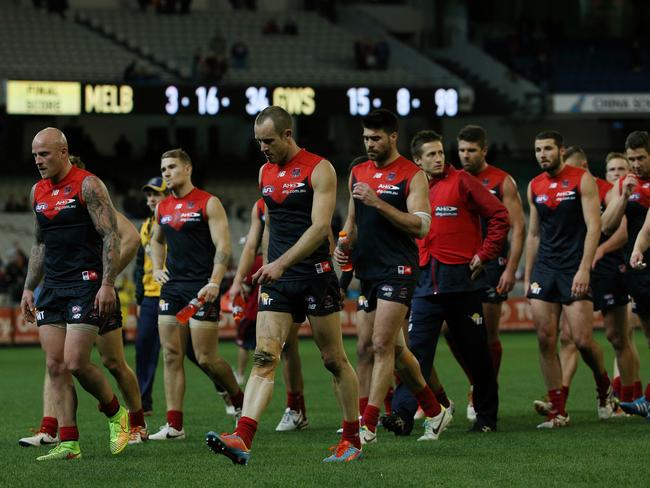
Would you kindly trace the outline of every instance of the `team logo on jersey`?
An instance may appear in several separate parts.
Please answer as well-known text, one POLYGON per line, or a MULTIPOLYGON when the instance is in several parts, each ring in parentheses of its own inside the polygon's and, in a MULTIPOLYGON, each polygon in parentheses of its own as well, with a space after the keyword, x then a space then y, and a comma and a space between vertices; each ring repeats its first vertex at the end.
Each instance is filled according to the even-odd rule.
POLYGON ((286 171, 282 170, 284 171, 280 171, 278 175, 280 177, 284 177, 286 175, 286 171))
POLYGON ((262 192, 263 195, 269 195, 273 193, 275 189, 272 185, 268 185, 263 187, 262 192))
POLYGON ((483 323, 483 318, 480 313, 475 313, 468 317, 477 325, 482 325, 483 323))
POLYGON ((176 204, 174 208, 178 210, 179 209, 181 209, 183 205, 182 203, 177 203, 179 204, 176 204))
POLYGON ((99 277, 98 273, 96 271, 92 270, 87 270, 89 271, 82 271, 82 279, 85 281, 97 281, 99 277))
POLYGON ((169 303, 162 299, 160 299, 159 302, 159 311, 164 312, 169 310, 169 303))
POLYGON ((387 180, 390 181, 391 181, 395 180, 396 176, 397 176, 395 172, 389 172, 387 176, 387 180))
POLYGON ((568 179, 564 179, 563 181, 562 179, 562 187, 564 188, 568 188, 570 185, 570 183, 568 179))
POLYGON ((393 296, 394 288, 388 284, 384 284, 380 289, 381 293, 382 291, 382 296, 389 298, 393 296))
POLYGON ((375 192, 379 195, 385 194, 390 195, 398 195, 399 193, 399 187, 394 185, 388 184, 380 184, 375 192))
POLYGON ((60 190, 58 189, 54 189, 51 194, 53 196, 57 196, 59 194, 60 190))
POLYGON ((161 219, 161 224, 166 224, 172 221, 173 217, 170 215, 164 215, 161 219))
POLYGON ((306 192, 305 183, 299 182, 295 182, 291 183, 287 183, 283 184, 283 187, 282 194, 285 194, 304 193, 306 192))
POLYGON ((576 200, 576 192, 571 190, 567 190, 569 191, 564 191, 556 193, 556 201, 576 200))
POLYGON ((401 275, 412 275, 412 267, 410 266, 399 265, 398 268, 398 274, 401 275))
POLYGON ((549 188, 552 189, 553 189, 557 188, 557 182, 552 182, 551 184, 550 182, 549 188))
POLYGON ((195 206, 195 202, 193 201, 188 201, 187 204, 187 208, 190 209, 194 208, 195 206))
POLYGON ((73 199, 65 199, 61 200, 57 200, 55 207, 55 211, 59 211, 65 209, 71 208, 75 208, 77 206, 75 205, 70 205, 76 201, 73 199))
POLYGON ((201 216, 201 214, 196 212, 185 212, 180 214, 180 217, 182 221, 186 221, 192 219, 194 219, 201 216))
POLYGON ((64 194, 67 195, 71 193, 72 191, 72 186, 69 185, 64 188, 64 194))
POLYGON ((373 179, 378 179, 382 178, 383 174, 382 172, 378 172, 373 175, 373 179))
POLYGON ((41 212, 45 211, 48 207, 47 203, 43 202, 42 203, 38 203, 35 208, 36 213, 37 212, 41 212))
POLYGON ((260 296, 260 303, 261 301, 262 305, 269 306, 271 305, 274 299, 270 297, 267 293, 261 293, 260 296))
POLYGON ((490 182, 489 178, 484 178, 482 181, 482 182, 484 186, 488 186, 490 182))
POLYGON ((453 206, 436 206, 435 209, 435 216, 438 217, 454 217, 458 216, 458 208, 453 206))
POLYGON ((331 265, 328 260, 323 262, 315 264, 315 267, 317 274, 322 274, 326 272, 330 272, 332 270, 331 265))
POLYGON ((532 282, 534 283, 530 284, 530 293, 534 295, 539 295, 542 289, 540 285, 536 282, 532 282))
POLYGON ((292 178, 296 178, 300 176, 301 173, 300 168, 294 168, 293 170, 292 168, 291 176, 292 178))
POLYGON ((548 195, 544 194, 542 195, 540 195, 536 196, 535 201, 537 203, 542 204, 548 201, 549 199, 548 195))

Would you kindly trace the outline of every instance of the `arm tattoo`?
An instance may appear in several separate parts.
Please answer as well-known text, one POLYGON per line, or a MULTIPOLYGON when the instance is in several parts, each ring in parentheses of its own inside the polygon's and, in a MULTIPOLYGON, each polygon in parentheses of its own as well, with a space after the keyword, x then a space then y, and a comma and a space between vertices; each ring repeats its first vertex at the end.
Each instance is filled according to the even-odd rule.
POLYGON ((103 263, 103 284, 113 285, 119 268, 120 246, 121 241, 117 228, 117 221, 114 208, 107 190, 103 183, 97 177, 88 177, 84 179, 82 186, 82 193, 89 213, 96 229, 103 241, 103 253, 102 257, 103 263))
POLYGON ((43 276, 44 268, 45 246, 44 241, 43 243, 40 227, 36 221, 35 237, 35 241, 31 249, 28 265, 27 275, 25 280, 24 289, 33 291, 39 284, 43 276))
POLYGON ((216 265, 220 264, 226 266, 228 263, 230 257, 228 254, 217 249, 215 253, 214 260, 214 264, 216 265))

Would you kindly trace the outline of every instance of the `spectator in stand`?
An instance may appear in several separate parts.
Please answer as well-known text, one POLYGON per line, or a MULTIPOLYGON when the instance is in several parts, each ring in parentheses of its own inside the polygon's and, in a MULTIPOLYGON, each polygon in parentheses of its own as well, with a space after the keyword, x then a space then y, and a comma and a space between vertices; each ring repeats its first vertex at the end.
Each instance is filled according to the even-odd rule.
POLYGON ((271 18, 266 22, 262 28, 262 33, 266 35, 277 34, 280 32, 279 27, 275 19, 271 18))
POLYGON ((298 27, 294 19, 289 19, 285 22, 282 33, 286 35, 298 35, 298 27))
POLYGON ((232 45, 231 50, 231 66, 236 69, 246 69, 248 66, 248 47, 243 41, 239 40, 232 45))

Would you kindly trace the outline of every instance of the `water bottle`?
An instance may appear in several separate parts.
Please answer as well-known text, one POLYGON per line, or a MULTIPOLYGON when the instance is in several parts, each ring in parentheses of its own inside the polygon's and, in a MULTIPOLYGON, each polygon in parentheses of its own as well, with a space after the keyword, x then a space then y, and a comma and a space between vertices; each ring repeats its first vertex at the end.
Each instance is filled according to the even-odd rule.
POLYGON ((187 324, 188 320, 205 304, 205 300, 202 296, 201 298, 193 298, 187 305, 176 314, 176 318, 180 324, 187 324))
POLYGON ((241 294, 237 294, 234 298, 232 304, 232 316, 234 321, 236 325, 240 325, 239 324, 244 316, 244 311, 246 304, 244 299, 241 294))
POLYGON ((338 249, 346 255, 348 259, 347 263, 341 266, 341 271, 346 272, 352 271, 353 265, 350 259, 350 240, 346 231, 340 231, 338 240, 337 245, 338 249))

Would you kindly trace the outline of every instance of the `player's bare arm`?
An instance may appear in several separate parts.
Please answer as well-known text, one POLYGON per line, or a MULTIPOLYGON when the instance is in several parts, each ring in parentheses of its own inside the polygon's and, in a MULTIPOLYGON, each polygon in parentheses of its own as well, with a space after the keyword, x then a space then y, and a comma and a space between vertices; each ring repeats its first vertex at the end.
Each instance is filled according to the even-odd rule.
POLYGON ((427 235, 431 220, 431 210, 428 195, 428 182, 424 172, 420 171, 413 176, 410 185, 409 194, 407 198, 407 212, 403 212, 380 199, 372 188, 367 183, 355 183, 352 193, 353 198, 359 200, 366 205, 375 208, 388 220, 399 229, 408 233, 412 236, 421 238, 427 235))
MULTIPOLYGON (((35 231, 35 239, 30 252, 30 257, 21 302, 21 310, 24 317, 28 322, 35 322, 35 316, 34 291, 42 279, 44 271, 44 267, 45 245, 42 238, 42 234, 34 213, 35 231)), ((33 202, 35 185, 30 190, 30 202, 33 202)))
POLYGON ((120 212, 116 210, 117 230, 121 241, 119 261, 117 271, 118 274, 124 270, 136 255, 140 244, 140 236, 138 231, 131 221, 130 221, 120 212))
POLYGON ((164 233, 158 222, 158 207, 156 207, 150 243, 150 253, 152 261, 152 273, 155 280, 162 285, 169 281, 170 277, 167 271, 164 267, 166 256, 165 238, 164 233))
POLYGON ((604 242, 597 247, 592 265, 592 269, 594 269, 600 260, 607 254, 622 248, 626 244, 628 239, 626 218, 624 216, 618 229, 604 242))
POLYGON ((507 210, 509 215, 511 229, 510 240, 510 247, 508 255, 508 259, 505 270, 499 280, 497 287, 500 293, 509 293, 513 288, 516 280, 515 276, 522 254, 526 235, 524 215, 522 201, 515 182, 513 178, 509 176, 503 181, 503 203, 507 210))
POLYGON ((102 316, 110 314, 116 306, 116 293, 113 285, 118 272, 120 253, 120 237, 117 230, 117 220, 114 208, 106 187, 100 179, 94 176, 87 176, 82 183, 82 195, 95 228, 103 241, 103 269, 102 284, 95 300, 95 306, 102 316))
POLYGON ((336 173, 330 162, 322 159, 314 169, 312 175, 313 201, 311 215, 312 224, 294 245, 276 260, 261 267, 255 274, 253 278, 255 282, 263 283, 271 283, 280 278, 286 269, 313 253, 327 238, 330 231, 332 217, 336 201, 336 173))
POLYGON ((581 262, 572 284, 572 293, 576 296, 583 296, 589 291, 591 266, 597 248, 600 235, 601 226, 600 221, 600 208, 598 190, 595 180, 590 174, 586 173, 581 177, 580 189, 582 208, 584 218, 587 230, 585 238, 581 262))
MULTIPOLYGON (((351 185, 352 177, 349 177, 348 187, 350 192, 350 196, 348 204, 348 212, 346 220, 342 230, 346 232, 350 243, 350 248, 353 248, 356 242, 357 236, 356 219, 354 201, 352 194, 352 189, 351 185)), ((336 262, 340 266, 346 265, 349 259, 348 254, 342 252, 336 246, 333 255, 336 262)))
POLYGON ((630 261, 631 266, 636 269, 645 269, 647 265, 644 261, 644 254, 650 246, 650 212, 647 212, 643 225, 637 236, 631 256, 630 261))
POLYGON ((601 217, 601 222, 602 232, 607 235, 613 234, 618 228, 623 218, 627 204, 628 198, 638 181, 634 175, 628 173, 623 180, 621 188, 618 183, 609 191, 606 197, 606 208, 601 217))
POLYGON ((525 290, 528 290, 530 279, 539 247, 540 238, 539 217, 536 209, 532 201, 531 183, 529 183, 527 191, 527 197, 530 209, 528 230, 526 240, 525 274, 525 290))
POLYGON ((206 215, 212 240, 215 246, 215 253, 213 261, 213 270, 209 281, 198 293, 198 297, 202 297, 208 302, 214 302, 219 295, 220 285, 227 268, 231 253, 230 237, 227 217, 224 209, 219 199, 211 196, 206 207, 206 215))
POLYGON ((254 263, 256 252, 262 236, 262 223, 258 215, 257 205, 254 203, 250 217, 250 226, 234 279, 229 294, 232 300, 238 293, 246 297, 246 294, 242 284, 246 276, 251 270, 254 263))

